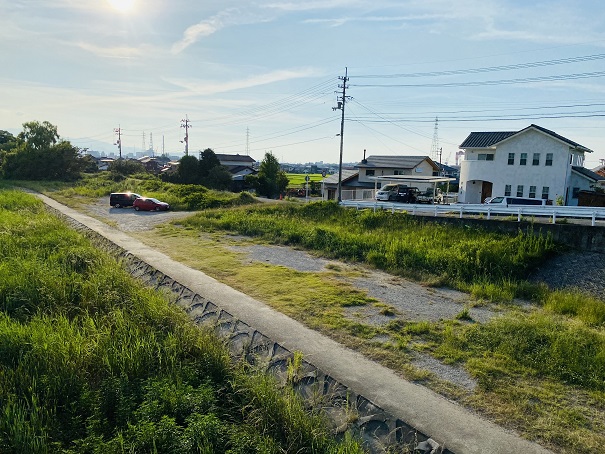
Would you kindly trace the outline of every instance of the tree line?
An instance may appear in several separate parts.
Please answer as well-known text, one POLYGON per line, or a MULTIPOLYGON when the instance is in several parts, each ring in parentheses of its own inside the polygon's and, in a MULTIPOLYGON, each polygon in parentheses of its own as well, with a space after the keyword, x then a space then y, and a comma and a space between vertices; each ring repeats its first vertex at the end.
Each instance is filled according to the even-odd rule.
MULTIPOLYGON (((0 130, 0 176, 5 179, 74 181, 82 177, 82 173, 99 171, 92 157, 59 136, 57 127, 49 122, 30 121, 23 124, 23 131, 16 136, 7 131, 0 130)), ((223 166, 212 149, 208 148, 201 152, 199 159, 194 156, 182 156, 175 172, 166 173, 161 177, 164 181, 180 184, 199 184, 211 189, 228 190, 233 188, 232 176, 227 167, 223 166)), ((285 193, 288 183, 288 179, 274 154, 267 152, 256 175, 246 175, 245 182, 247 187, 255 190, 258 195, 273 198, 285 193)), ((146 171, 140 162, 121 159, 115 161, 110 165, 109 170, 112 178, 119 181, 127 176, 146 171)))

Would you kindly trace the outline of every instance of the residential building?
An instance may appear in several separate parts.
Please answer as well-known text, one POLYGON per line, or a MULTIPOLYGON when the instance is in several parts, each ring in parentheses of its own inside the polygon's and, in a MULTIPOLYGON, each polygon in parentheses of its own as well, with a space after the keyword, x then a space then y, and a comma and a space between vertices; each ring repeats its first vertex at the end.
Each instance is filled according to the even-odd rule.
MULTIPOLYGON (((354 166, 358 169, 343 169, 342 188, 342 200, 354 199, 373 198, 375 190, 388 182, 384 179, 391 176, 397 177, 397 181, 401 181, 402 177, 407 175, 411 177, 418 176, 429 176, 439 175, 440 167, 427 156, 385 156, 377 155, 365 158, 354 166), (375 177, 383 177, 380 181, 375 177)), ((324 198, 337 199, 338 173, 325 178, 322 182, 324 189, 324 198)), ((432 183, 420 182, 409 182, 408 185, 417 187, 422 190, 432 187, 432 183)))
POLYGON ((253 168, 256 162, 252 157, 247 155, 233 154, 222 154, 216 153, 216 156, 219 160, 221 164, 229 168, 232 167, 239 167, 241 166, 253 168))
POLYGON ((578 191, 590 189, 600 177, 593 172, 583 167, 585 154, 593 151, 546 128, 533 124, 519 131, 493 132, 472 132, 459 147, 464 150, 464 159, 461 163, 459 194, 459 201, 463 203, 483 203, 487 197, 512 195, 518 197, 541 198, 554 202, 561 201, 566 205, 578 205, 578 191))

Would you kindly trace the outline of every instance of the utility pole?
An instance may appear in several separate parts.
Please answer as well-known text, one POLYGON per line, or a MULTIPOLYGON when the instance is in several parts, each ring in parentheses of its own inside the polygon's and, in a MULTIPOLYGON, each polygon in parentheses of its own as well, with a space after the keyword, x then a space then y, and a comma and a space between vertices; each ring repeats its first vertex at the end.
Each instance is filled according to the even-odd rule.
POLYGON ((146 150, 146 135, 144 131, 142 133, 142 146, 141 151, 144 153, 146 150))
POLYGON ((185 143, 185 155, 188 156, 188 144, 189 140, 188 129, 192 127, 191 126, 187 116, 187 114, 185 118, 181 120, 181 127, 185 129, 185 134, 184 141, 180 141, 185 143))
POLYGON ((116 145, 117 145, 119 150, 119 159, 123 158, 122 157, 122 149, 121 134, 121 130, 120 125, 119 127, 114 129, 114 133, 117 134, 117 141, 113 144, 116 145))
POLYGON ((166 155, 165 154, 165 144, 164 135, 162 135, 162 156, 166 155))
POLYGON ((154 155, 153 142, 153 135, 151 131, 150 134, 150 139, 149 144, 150 142, 149 149, 151 152, 151 157, 155 156, 154 155))
POLYGON ((342 190, 342 171, 343 149, 344 132, 345 112, 345 104, 348 99, 346 96, 347 81, 349 80, 348 75, 348 69, 349 68, 345 67, 345 77, 338 77, 343 83, 337 87, 342 89, 342 93, 341 97, 337 97, 337 107, 334 107, 333 110, 341 110, 342 113, 341 118, 340 141, 339 166, 338 189, 337 188, 338 195, 337 200, 339 204, 342 200, 341 192, 342 190))

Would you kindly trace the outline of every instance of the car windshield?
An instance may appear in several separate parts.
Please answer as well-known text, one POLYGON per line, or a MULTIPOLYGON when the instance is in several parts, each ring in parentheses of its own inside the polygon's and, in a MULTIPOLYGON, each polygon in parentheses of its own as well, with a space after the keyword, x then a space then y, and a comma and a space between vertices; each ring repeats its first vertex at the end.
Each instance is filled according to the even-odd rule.
POLYGON ((380 191, 390 191, 396 189, 397 185, 395 184, 387 184, 380 188, 380 191))
POLYGON ((156 203, 163 203, 158 200, 154 198, 149 198, 146 200, 156 203))
POLYGON ((502 203, 504 198, 502 197, 493 197, 488 203, 492 204, 497 203, 502 203))

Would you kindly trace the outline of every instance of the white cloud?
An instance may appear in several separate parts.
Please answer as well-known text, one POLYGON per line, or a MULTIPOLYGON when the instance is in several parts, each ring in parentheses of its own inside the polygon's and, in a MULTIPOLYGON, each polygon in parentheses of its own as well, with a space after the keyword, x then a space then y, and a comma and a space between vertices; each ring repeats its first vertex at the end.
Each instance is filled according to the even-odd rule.
POLYGON ((317 70, 310 68, 302 68, 304 69, 286 70, 279 70, 243 79, 236 80, 218 83, 189 79, 167 79, 167 81, 175 85, 186 89, 199 95, 209 95, 258 86, 299 78, 316 77, 321 75, 317 70))
POLYGON ((172 54, 177 54, 181 52, 191 45, 197 42, 201 38, 212 35, 224 28, 231 26, 250 24, 264 22, 269 22, 273 18, 265 17, 243 11, 237 8, 229 8, 207 19, 203 20, 192 26, 188 27, 185 31, 181 40, 173 44, 172 49, 172 54))

